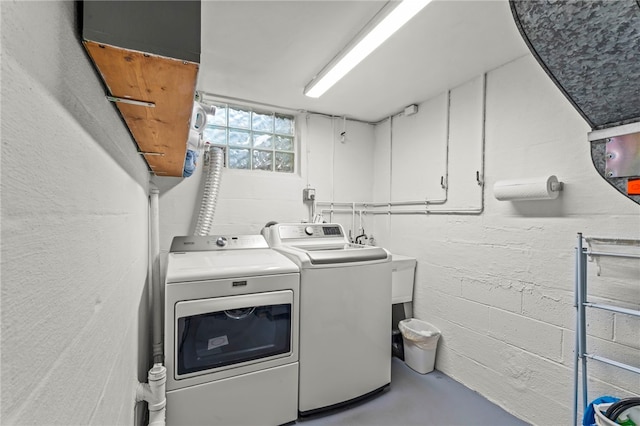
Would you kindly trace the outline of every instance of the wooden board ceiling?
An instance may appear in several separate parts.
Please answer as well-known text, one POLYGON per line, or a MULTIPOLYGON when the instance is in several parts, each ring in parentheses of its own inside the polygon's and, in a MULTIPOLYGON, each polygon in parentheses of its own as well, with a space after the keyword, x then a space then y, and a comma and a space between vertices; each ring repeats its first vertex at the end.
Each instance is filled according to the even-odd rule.
POLYGON ((85 46, 101 75, 110 93, 114 97, 153 103, 156 107, 150 107, 117 102, 117 106, 141 152, 153 172, 160 176, 182 176, 187 144, 188 133, 194 98, 199 64, 120 48, 90 41, 84 41, 85 46))

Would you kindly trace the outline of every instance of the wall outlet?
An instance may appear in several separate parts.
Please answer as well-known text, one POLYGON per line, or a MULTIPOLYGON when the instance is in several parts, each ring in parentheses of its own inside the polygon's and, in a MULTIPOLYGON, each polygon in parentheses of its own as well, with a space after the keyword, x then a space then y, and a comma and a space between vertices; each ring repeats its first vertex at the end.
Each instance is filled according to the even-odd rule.
POLYGON ((303 201, 314 201, 315 199, 315 189, 310 188, 306 188, 304 189, 303 190, 303 201))
POLYGON ((418 105, 414 104, 407 106, 404 110, 404 115, 406 116, 410 116, 416 114, 418 111, 418 105))

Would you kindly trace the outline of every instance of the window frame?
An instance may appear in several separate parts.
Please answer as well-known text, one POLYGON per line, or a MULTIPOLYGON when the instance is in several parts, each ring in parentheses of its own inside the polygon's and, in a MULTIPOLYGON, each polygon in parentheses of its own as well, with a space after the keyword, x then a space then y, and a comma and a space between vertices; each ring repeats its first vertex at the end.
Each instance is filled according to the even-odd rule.
POLYGON ((215 100, 208 100, 205 104, 216 107, 216 115, 207 114, 207 124, 203 133, 204 142, 213 147, 222 147, 225 154, 225 167, 231 170, 239 170, 251 172, 264 172, 282 175, 294 175, 298 173, 299 147, 296 125, 296 115, 262 107, 258 108, 252 106, 215 100), (230 167, 230 152, 233 149, 248 150, 248 167, 230 167), (248 113, 247 128, 240 125, 230 125, 230 114, 231 110, 248 113), (270 153, 271 169, 256 168, 255 161, 255 155, 262 152, 270 153), (254 115, 271 116, 271 129, 267 130, 254 127, 254 115), (207 131, 224 130, 225 143, 217 143, 204 137, 207 131), (291 155, 291 168, 287 170, 278 170, 278 154, 291 155), (270 148, 265 148, 255 144, 256 135, 269 135, 271 139, 270 148), (290 122, 290 133, 278 131, 277 124, 278 117, 284 118, 290 122), (278 137, 291 139, 291 150, 278 148, 277 143, 278 137), (232 143, 231 132, 239 134, 246 133, 247 137, 240 143, 232 143), (224 124, 220 124, 218 118, 218 111, 224 107, 224 124))

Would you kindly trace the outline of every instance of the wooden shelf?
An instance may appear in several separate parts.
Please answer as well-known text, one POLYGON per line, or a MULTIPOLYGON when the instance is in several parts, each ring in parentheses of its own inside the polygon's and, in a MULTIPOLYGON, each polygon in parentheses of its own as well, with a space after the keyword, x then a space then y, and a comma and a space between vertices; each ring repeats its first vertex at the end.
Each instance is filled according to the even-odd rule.
POLYGON ((135 105, 120 102, 116 103, 142 154, 153 172, 160 176, 182 176, 189 128, 199 67, 198 63, 131 50, 91 41, 83 40, 84 45, 101 75, 110 93, 114 97, 153 103, 155 107, 135 105))

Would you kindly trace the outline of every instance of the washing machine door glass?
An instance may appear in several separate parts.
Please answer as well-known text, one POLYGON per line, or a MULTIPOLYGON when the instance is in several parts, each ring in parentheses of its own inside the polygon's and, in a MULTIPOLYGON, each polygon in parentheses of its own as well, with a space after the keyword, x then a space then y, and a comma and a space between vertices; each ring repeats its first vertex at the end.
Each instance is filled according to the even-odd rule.
POLYGON ((237 364, 281 356, 291 354, 292 328, 292 313, 293 293, 289 290, 257 295, 244 295, 178 303, 175 310, 183 313, 177 315, 176 332, 176 346, 177 376, 200 372, 205 372, 237 364))

